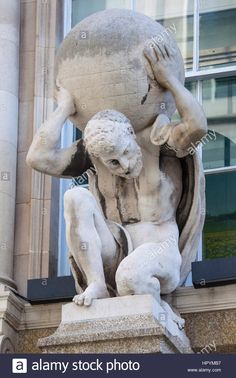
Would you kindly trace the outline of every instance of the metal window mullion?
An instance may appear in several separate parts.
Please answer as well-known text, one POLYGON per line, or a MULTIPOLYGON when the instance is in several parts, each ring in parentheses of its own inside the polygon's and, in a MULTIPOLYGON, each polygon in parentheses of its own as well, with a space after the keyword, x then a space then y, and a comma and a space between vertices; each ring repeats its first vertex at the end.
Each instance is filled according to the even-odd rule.
MULTIPOLYGON (((59 210, 59 222, 58 245, 58 254, 57 275, 62 275, 69 274, 70 272, 67 255, 67 251, 65 233, 65 226, 63 210, 63 200, 64 192, 69 188, 71 184, 71 180, 67 179, 61 179, 60 182, 59 199, 60 203, 59 210)), ((64 0, 63 5, 63 36, 65 37, 71 29, 72 21, 72 0, 64 0)), ((69 120, 67 120, 63 127, 61 134, 61 148, 65 148, 73 143, 73 126, 69 120)))
MULTIPOLYGON (((196 86, 196 97, 198 102, 202 105, 202 81, 197 81, 196 86)), ((203 238, 201 234, 198 248, 197 257, 197 261, 202 261, 203 242, 203 238)), ((202 160, 202 144, 199 151, 199 154, 202 160)))
POLYGON ((234 165, 232 166, 224 167, 208 169, 204 170, 205 175, 208 175, 220 173, 235 172, 236 170, 236 166, 234 165))
POLYGON ((199 38, 200 34, 199 25, 199 0, 194 0, 194 16, 193 35, 193 72, 196 73, 199 69, 199 38))
POLYGON ((63 18, 63 36, 65 37, 67 33, 71 30, 72 20, 72 0, 64 0, 63 18))
POLYGON ((130 0, 131 2, 131 10, 135 11, 136 9, 136 0, 130 0))
POLYGON ((236 74, 236 66, 234 65, 235 66, 227 67, 211 68, 203 70, 197 72, 189 71, 186 72, 186 79, 187 81, 204 80, 211 78, 225 77, 228 76, 235 76, 236 74))
POLYGON ((198 102, 202 105, 202 81, 198 80, 196 84, 196 97, 198 102))
MULTIPOLYGON (((193 35, 193 68, 191 72, 191 76, 197 76, 197 75, 199 68, 199 34, 200 36, 199 29, 199 0, 194 0, 194 14, 193 35)), ((202 104, 202 82, 198 80, 197 83, 196 92, 196 96, 199 103, 202 104)), ((199 242, 199 245, 197 255, 197 260, 200 261, 202 260, 202 235, 201 238, 199 242)), ((202 158, 202 148, 201 146, 200 155, 202 158)))

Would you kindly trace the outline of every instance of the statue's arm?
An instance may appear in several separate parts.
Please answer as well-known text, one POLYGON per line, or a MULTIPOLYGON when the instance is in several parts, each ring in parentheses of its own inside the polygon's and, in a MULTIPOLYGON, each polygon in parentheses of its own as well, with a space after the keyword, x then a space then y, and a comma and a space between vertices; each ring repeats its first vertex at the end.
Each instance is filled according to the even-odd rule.
MULTIPOLYGON (((147 46, 144 50, 144 55, 151 66, 156 81, 164 88, 170 91, 174 98, 178 112, 179 112, 181 119, 180 123, 171 124, 166 115, 160 115, 155 124, 156 132, 159 138, 159 134, 160 127, 165 127, 165 133, 167 140, 164 141, 171 147, 176 150, 186 151, 191 145, 191 143, 195 143, 200 140, 207 132, 207 124, 205 115, 202 108, 193 96, 182 84, 178 79, 175 72, 176 68, 174 59, 175 51, 174 49, 162 44, 158 45, 152 44, 152 46, 147 46)), ((155 129, 153 129, 152 134, 153 140, 155 140, 155 129)), ((164 137, 164 128, 162 134, 162 140, 164 137)), ((161 144, 161 140, 157 144, 161 144)))
POLYGON ((74 142, 70 147, 63 149, 58 149, 62 127, 69 116, 75 113, 75 109, 72 97, 69 94, 65 89, 60 88, 57 96, 58 104, 57 108, 51 115, 40 127, 35 135, 27 155, 26 160, 27 164, 36 170, 47 174, 59 177, 72 177, 79 176, 92 166, 88 155, 84 148, 83 141, 81 140, 74 142))

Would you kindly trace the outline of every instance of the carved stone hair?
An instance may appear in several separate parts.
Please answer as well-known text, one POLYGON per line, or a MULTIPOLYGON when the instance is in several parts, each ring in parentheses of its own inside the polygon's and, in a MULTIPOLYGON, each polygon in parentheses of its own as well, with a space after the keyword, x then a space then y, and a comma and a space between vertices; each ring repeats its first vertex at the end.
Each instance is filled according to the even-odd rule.
POLYGON ((117 111, 113 110, 106 110, 99 112, 93 116, 86 126, 84 132, 84 140, 86 148, 90 155, 95 157, 99 157, 101 153, 112 153, 117 145, 122 146, 126 141, 125 137, 132 135, 135 139, 135 134, 130 122, 128 118, 123 114, 117 111))

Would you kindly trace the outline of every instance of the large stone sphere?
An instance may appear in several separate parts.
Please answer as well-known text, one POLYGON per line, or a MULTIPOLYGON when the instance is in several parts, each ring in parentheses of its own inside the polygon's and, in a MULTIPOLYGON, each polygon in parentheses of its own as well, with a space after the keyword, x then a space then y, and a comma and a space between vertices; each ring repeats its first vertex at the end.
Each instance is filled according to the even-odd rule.
POLYGON ((182 83, 184 79, 184 72, 182 56, 171 33, 158 23, 143 14, 123 9, 109 9, 92 15, 83 20, 73 28, 63 41, 57 53, 55 69, 55 79, 72 94, 76 105, 77 112, 76 119, 72 119, 76 126, 83 130, 90 118, 99 111, 107 109, 114 109, 123 113, 129 118, 136 131, 144 128, 152 124, 158 114, 164 113, 171 117, 175 110, 175 105, 172 95, 158 85, 148 77, 143 52, 145 42, 154 37, 158 43, 168 43, 176 48, 176 74, 182 83))

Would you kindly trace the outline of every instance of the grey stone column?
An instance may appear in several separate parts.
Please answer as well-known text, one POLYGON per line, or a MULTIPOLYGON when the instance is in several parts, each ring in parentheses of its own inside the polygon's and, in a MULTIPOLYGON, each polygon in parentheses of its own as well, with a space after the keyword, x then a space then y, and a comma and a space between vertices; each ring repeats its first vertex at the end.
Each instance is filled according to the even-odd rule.
POLYGON ((15 286, 13 279, 13 260, 14 238, 15 202, 16 184, 16 170, 17 148, 18 110, 19 69, 19 41, 20 19, 20 0, 0 0, 0 283, 6 284, 13 287, 15 286))

